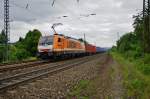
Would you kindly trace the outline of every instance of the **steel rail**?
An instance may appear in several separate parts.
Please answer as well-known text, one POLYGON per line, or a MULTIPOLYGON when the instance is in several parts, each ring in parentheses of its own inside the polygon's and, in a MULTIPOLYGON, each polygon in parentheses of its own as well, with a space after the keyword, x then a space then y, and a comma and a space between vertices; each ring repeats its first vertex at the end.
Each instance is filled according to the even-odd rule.
MULTIPOLYGON (((31 74, 37 73, 42 71, 46 71, 52 68, 55 68, 62 65, 67 65, 68 64, 68 62, 64 64, 61 64, 61 63, 56 64, 58 63, 52 65, 52 66, 49 66, 49 64, 43 65, 40 67, 47 66, 48 66, 41 69, 32 70, 33 71, 25 72, 25 73, 21 73, 3 78, 0 78, 0 83, 1 83, 7 80, 7 81, 11 79, 14 79, 20 77, 21 76, 31 75, 31 74)), ((73 62, 77 62, 78 60, 73 60, 73 62)), ((69 62, 69 64, 72 63, 72 62, 69 62)), ((51 64, 50 65, 51 65, 51 64)))
POLYGON ((5 72, 19 69, 23 69, 29 67, 39 66, 40 65, 45 63, 49 63, 49 61, 36 61, 34 62, 24 63, 16 64, 12 65, 14 64, 4 66, 0 66, 0 72, 5 72))
POLYGON ((78 61, 71 62, 68 64, 69 63, 60 64, 53 66, 38 70, 33 71, 31 72, 25 73, 18 75, 13 76, 11 77, 5 78, 0 80, 0 92, 6 91, 6 90, 17 86, 26 82, 34 80, 40 77, 42 77, 49 74, 53 74, 67 69, 71 68, 75 66, 86 62, 90 60, 89 59, 86 59, 78 61))
POLYGON ((15 65, 24 63, 35 62, 39 60, 29 60, 27 61, 18 61, 6 63, 0 63, 0 67, 3 66, 11 65, 15 65))

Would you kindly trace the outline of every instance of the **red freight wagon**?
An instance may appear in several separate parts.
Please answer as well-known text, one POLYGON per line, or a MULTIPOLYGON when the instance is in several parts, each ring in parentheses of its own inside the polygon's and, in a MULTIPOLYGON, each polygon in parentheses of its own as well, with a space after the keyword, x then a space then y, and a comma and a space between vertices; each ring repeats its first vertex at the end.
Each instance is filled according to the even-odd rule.
POLYGON ((85 45, 86 51, 86 52, 90 54, 91 52, 91 54, 96 53, 96 46, 90 45, 92 44, 87 44, 85 45))

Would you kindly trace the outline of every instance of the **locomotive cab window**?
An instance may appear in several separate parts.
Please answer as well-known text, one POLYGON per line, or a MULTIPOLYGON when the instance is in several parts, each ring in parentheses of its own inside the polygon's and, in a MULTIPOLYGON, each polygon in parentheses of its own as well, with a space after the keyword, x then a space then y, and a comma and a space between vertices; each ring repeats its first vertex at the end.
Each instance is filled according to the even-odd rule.
POLYGON ((44 36, 46 37, 41 37, 39 43, 39 45, 52 45, 53 43, 53 36, 44 36))
POLYGON ((58 42, 61 42, 61 38, 58 38, 58 42))

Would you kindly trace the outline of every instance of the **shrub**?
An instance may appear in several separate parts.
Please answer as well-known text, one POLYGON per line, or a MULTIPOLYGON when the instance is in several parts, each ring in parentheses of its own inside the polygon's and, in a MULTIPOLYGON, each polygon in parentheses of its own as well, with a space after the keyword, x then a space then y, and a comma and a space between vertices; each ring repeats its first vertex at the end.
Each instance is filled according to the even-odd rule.
POLYGON ((144 64, 150 64, 150 54, 145 54, 145 55, 143 60, 144 64))
POLYGON ((17 58, 17 60, 21 60, 25 59, 30 56, 29 52, 28 52, 24 49, 20 49, 16 51, 18 52, 15 53, 15 55, 17 58))

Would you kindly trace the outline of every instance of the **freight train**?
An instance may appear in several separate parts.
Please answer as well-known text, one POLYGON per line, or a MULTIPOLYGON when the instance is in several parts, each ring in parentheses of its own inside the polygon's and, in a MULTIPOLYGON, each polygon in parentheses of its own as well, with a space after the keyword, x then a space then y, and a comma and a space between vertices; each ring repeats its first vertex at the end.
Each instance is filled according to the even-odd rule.
POLYGON ((95 46, 91 44, 86 43, 83 41, 77 39, 62 35, 63 34, 59 34, 55 33, 54 35, 46 36, 44 36, 40 37, 38 45, 38 57, 42 58, 43 59, 48 58, 65 57, 70 57, 81 56, 95 54, 96 52, 96 46, 95 46))

